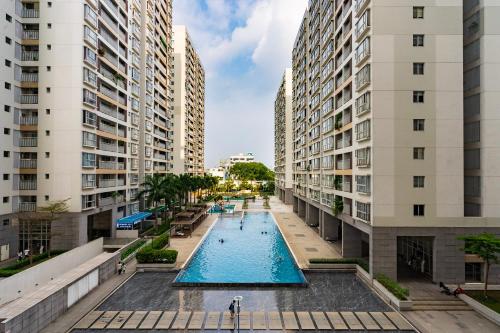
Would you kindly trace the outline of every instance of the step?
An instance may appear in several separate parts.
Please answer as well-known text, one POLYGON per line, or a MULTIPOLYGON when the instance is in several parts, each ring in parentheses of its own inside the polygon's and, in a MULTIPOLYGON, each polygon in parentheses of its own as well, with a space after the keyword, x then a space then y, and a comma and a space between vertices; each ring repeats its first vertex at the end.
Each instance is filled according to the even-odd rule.
POLYGON ((417 310, 424 311, 462 311, 473 310, 467 305, 458 305, 454 306, 444 305, 413 305, 411 309, 413 311, 419 311, 417 310))

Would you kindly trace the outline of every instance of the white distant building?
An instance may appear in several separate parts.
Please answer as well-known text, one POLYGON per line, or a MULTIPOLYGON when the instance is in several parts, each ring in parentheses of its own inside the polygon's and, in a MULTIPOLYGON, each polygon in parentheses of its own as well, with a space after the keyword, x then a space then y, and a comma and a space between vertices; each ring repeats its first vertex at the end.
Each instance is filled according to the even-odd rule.
POLYGON ((215 168, 210 168, 206 170, 206 174, 208 174, 214 177, 219 177, 223 179, 224 177, 224 168, 222 167, 213 167, 215 168))
POLYGON ((229 171, 232 166, 237 163, 244 163, 255 162, 255 158, 253 153, 249 152, 247 153, 241 153, 237 155, 233 155, 226 159, 220 161, 219 168, 222 168, 224 173, 223 177, 225 181, 229 176, 229 171))

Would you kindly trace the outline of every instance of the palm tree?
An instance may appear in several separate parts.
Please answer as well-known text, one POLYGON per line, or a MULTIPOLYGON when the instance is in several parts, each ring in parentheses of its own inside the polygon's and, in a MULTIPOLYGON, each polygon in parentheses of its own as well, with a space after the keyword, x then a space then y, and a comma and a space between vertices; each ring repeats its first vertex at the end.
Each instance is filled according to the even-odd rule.
MULTIPOLYGON (((179 177, 174 174, 165 174, 163 182, 163 191, 165 203, 165 207, 174 213, 174 207, 180 192, 180 186, 179 177)), ((165 209, 165 216, 166 218, 167 209, 165 209)))
POLYGON ((188 200, 189 192, 191 189, 192 180, 192 176, 188 174, 180 174, 179 177, 180 188, 179 188, 182 193, 182 197, 185 205, 186 205, 188 200))
POLYGON ((155 229, 157 226, 157 211, 159 207, 159 204, 164 197, 164 183, 165 179, 163 175, 159 174, 153 174, 145 177, 144 183, 141 184, 142 190, 137 194, 136 199, 137 200, 140 198, 146 197, 146 205, 149 209, 149 207, 153 206, 153 212, 155 215, 155 229))

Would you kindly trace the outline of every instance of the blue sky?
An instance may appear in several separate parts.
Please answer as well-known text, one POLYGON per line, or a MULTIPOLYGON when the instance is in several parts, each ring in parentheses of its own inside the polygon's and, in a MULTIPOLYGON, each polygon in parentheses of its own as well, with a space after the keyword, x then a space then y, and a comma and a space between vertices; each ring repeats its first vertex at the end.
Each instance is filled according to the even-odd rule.
POLYGON ((241 152, 253 152, 257 159, 272 167, 274 162, 274 100, 284 69, 291 65, 291 50, 303 14, 306 8, 307 0, 174 0, 173 23, 186 25, 206 70, 206 167, 212 167, 218 164, 219 159, 241 152))

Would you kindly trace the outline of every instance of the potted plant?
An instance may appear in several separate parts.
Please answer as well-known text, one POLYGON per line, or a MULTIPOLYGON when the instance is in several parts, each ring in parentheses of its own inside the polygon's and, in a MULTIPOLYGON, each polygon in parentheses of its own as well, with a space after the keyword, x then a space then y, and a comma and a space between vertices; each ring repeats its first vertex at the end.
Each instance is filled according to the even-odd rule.
POLYGON ((332 208, 332 213, 336 216, 341 213, 343 212, 344 207, 343 198, 339 196, 336 196, 333 203, 332 208))

